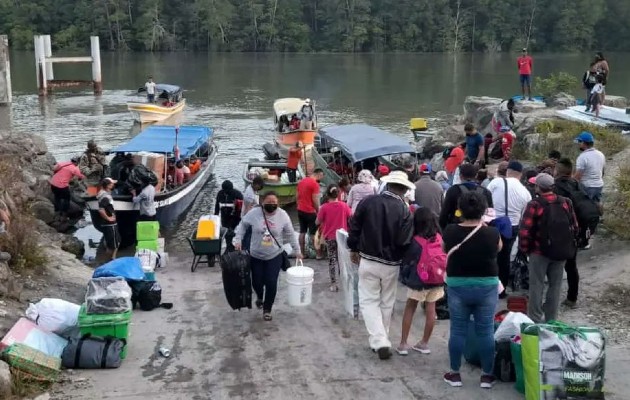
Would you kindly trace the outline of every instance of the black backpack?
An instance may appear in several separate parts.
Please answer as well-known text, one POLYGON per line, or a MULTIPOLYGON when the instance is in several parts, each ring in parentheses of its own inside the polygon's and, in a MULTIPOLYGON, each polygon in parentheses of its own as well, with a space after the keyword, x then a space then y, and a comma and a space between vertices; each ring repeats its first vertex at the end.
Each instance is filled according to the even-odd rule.
POLYGON ((162 288, 157 281, 133 281, 135 282, 128 282, 132 290, 132 296, 131 300, 134 309, 137 304, 142 311, 150 311, 156 308, 172 309, 173 305, 172 303, 161 303, 162 288))
POLYGON ((548 202, 543 196, 536 199, 543 208, 542 218, 539 226, 540 240, 540 248, 542 255, 554 261, 562 261, 573 258, 577 252, 576 233, 572 225, 571 216, 568 211, 564 208, 564 204, 569 200, 561 196, 559 196, 552 202, 548 202))
POLYGON ((442 158, 445 160, 451 157, 451 153, 454 148, 455 147, 451 146, 444 149, 442 153, 442 158))
POLYGON ((592 231, 595 228, 601 215, 597 203, 590 198, 588 196, 582 185, 577 182, 569 180, 557 179, 555 184, 557 193, 561 194, 571 200, 580 227, 589 227, 592 231))

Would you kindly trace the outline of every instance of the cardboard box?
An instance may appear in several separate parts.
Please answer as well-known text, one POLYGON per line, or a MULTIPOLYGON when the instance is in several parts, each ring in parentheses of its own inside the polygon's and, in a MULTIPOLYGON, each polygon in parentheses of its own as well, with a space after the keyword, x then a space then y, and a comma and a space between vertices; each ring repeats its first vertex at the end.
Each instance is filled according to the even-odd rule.
POLYGON ((158 183, 156 186, 156 192, 159 193, 164 185, 164 180, 166 164, 166 159, 164 155, 155 153, 145 152, 140 152, 133 155, 133 162, 137 165, 141 164, 143 165, 155 173, 158 178, 158 183))

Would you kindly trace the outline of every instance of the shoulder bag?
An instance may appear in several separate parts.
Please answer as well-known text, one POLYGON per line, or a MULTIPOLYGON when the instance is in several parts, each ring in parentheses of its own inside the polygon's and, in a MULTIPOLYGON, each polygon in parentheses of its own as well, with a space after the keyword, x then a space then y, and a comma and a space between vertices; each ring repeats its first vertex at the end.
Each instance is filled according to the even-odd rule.
POLYGON ((264 210, 261 210, 266 226, 271 236, 276 244, 281 250, 282 261, 281 268, 283 271, 287 271, 291 266, 291 262, 287 253, 279 243, 273 234, 269 226, 264 210))

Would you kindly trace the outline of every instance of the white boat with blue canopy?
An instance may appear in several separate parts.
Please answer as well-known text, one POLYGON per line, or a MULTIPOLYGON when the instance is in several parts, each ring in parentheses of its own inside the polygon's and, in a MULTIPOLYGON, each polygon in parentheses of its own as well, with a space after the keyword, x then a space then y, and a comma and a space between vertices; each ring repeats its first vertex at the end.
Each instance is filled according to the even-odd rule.
MULTIPOLYGON (((129 141, 111 149, 107 153, 128 161, 133 160, 134 168, 140 164, 146 164, 149 158, 151 165, 144 165, 158 177, 155 200, 158 221, 163 226, 170 225, 186 212, 204 186, 213 176, 217 153, 217 147, 213 140, 213 129, 202 126, 149 126, 129 141), (175 167, 176 157, 188 166, 191 171, 190 178, 179 186, 175 178, 175 167)), ((124 182, 124 176, 111 176, 119 181, 112 195, 120 232, 124 242, 135 242, 135 226, 139 216, 138 207, 134 205, 129 189, 135 182, 124 182)), ((91 214, 93 221, 98 220, 98 202, 95 195, 85 199, 91 214)), ((114 165, 110 163, 110 176, 114 169, 114 165)))
POLYGON ((395 164, 393 157, 400 155, 415 155, 416 150, 409 142, 396 135, 376 127, 364 124, 350 124, 327 127, 319 130, 319 138, 314 155, 316 165, 325 171, 327 183, 336 182, 344 175, 353 175, 357 170, 364 169, 375 170, 379 163, 383 163, 391 166, 395 164))

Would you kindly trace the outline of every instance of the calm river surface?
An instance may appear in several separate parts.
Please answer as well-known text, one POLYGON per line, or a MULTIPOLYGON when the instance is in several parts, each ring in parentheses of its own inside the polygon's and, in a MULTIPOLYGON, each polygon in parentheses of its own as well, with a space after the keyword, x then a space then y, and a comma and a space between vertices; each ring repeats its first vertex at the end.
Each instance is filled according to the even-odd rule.
MULTIPOLYGON (((126 102, 136 98, 135 91, 144 84, 147 75, 153 75, 157 82, 178 84, 184 88, 187 104, 181 124, 206 125, 214 128, 220 154, 215 172, 216 179, 208 184, 180 226, 178 239, 188 234, 199 216, 210 211, 217 188, 224 179, 230 179, 242 188, 241 172, 246 158, 262 156, 261 146, 272 138, 272 101, 281 97, 309 97, 317 102, 320 126, 352 122, 362 122, 378 126, 411 139, 407 126, 410 117, 428 117, 432 128, 445 124, 451 116, 461 113, 463 100, 468 95, 510 97, 520 91, 514 54, 464 54, 456 56, 445 54, 322 54, 312 55, 290 54, 226 54, 158 53, 102 54, 104 93, 99 98, 85 91, 59 93, 40 100, 36 93, 34 58, 32 52, 13 52, 11 56, 14 102, 10 110, 0 110, 0 128, 14 133, 33 132, 44 136, 52 153, 61 161, 81 152, 89 139, 94 139, 105 149, 127 140, 138 132, 126 108, 126 102)), ((546 75, 551 72, 566 71, 580 77, 594 55, 534 55, 534 75, 546 75)), ((607 90, 609 94, 630 95, 630 70, 621 66, 630 64, 630 54, 610 54, 611 76, 607 90)), ((55 79, 90 79, 90 65, 57 65, 55 69, 55 79)), ((88 229, 81 235, 99 240, 98 232, 88 229)), ((582 94, 577 87, 574 94, 582 94)))

